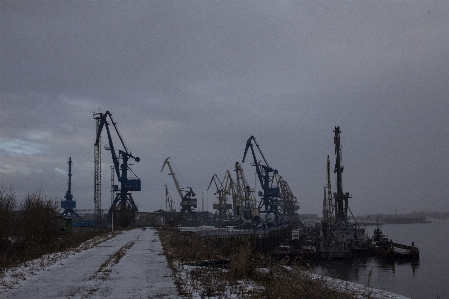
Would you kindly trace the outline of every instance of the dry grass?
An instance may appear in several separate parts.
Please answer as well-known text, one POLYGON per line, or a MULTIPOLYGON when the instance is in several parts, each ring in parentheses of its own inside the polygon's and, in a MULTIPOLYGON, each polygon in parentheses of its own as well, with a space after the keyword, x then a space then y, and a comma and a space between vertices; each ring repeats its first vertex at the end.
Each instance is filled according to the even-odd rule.
POLYGON ((326 298, 347 299, 358 298, 355 293, 340 285, 336 285, 324 279, 313 277, 299 265, 291 264, 287 266, 281 262, 271 260, 269 256, 262 252, 256 252, 252 246, 250 240, 239 240, 239 242, 215 243, 191 233, 185 233, 170 229, 160 229, 159 233, 166 257, 174 273, 176 283, 180 294, 186 297, 247 298, 326 298))
POLYGON ((60 252, 77 247, 88 240, 92 239, 96 236, 104 236, 110 232, 104 229, 93 229, 80 234, 64 235, 59 235, 55 233, 56 226, 54 220, 56 215, 58 215, 59 205, 56 199, 49 199, 40 192, 29 194, 19 205, 12 189, 6 191, 0 184, 0 269, 7 269, 41 257, 48 254, 60 252))

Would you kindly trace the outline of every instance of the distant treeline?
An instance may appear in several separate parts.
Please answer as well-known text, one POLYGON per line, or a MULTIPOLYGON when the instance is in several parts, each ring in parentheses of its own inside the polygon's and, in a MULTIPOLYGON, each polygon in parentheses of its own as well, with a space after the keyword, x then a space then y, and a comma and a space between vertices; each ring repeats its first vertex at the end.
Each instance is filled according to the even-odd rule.
POLYGON ((393 219, 401 219, 420 218, 424 218, 428 217, 429 218, 440 219, 449 218, 449 211, 444 212, 436 211, 422 211, 416 212, 418 211, 414 211, 410 213, 398 214, 399 213, 390 214, 370 214, 356 217, 357 219, 368 220, 375 220, 378 218, 382 220, 393 219))

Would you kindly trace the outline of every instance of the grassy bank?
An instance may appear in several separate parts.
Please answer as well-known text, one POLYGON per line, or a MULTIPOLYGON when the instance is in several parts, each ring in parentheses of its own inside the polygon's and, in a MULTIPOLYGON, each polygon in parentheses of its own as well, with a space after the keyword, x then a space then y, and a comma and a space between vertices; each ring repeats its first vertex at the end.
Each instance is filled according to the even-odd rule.
POLYGON ((253 249, 250 240, 241 239, 237 242, 230 241, 217 243, 210 239, 201 237, 193 233, 180 232, 174 229, 159 229, 159 235, 169 264, 174 273, 175 282, 181 295, 188 297, 241 298, 332 298, 340 299, 359 298, 353 291, 347 290, 344 286, 338 285, 333 282, 313 276, 298 264, 292 263, 287 264, 282 261, 274 261, 268 254, 253 249))

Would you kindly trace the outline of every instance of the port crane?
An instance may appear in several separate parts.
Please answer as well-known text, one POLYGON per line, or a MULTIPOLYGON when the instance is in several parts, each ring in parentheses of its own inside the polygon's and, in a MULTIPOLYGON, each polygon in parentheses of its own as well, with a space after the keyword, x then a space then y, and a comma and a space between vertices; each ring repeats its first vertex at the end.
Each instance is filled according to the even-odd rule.
POLYGON ((229 170, 227 170, 224 181, 223 181, 228 194, 230 194, 232 198, 232 203, 228 207, 233 210, 232 214, 235 219, 243 219, 242 215, 243 207, 244 203, 238 193, 236 188, 237 186, 229 170))
MULTIPOLYGON (((217 210, 218 214, 218 219, 225 220, 229 214, 228 211, 232 209, 233 205, 228 203, 227 202, 227 196, 232 194, 235 195, 235 192, 233 191, 234 185, 232 178, 229 173, 229 171, 227 171, 222 181, 218 177, 215 173, 212 177, 210 183, 207 189, 208 191, 213 181, 217 190, 213 195, 217 195, 218 203, 213 204, 213 209, 217 210)), ((235 207, 235 202, 234 205, 235 207)))
POLYGON ((166 189, 166 211, 169 212, 175 212, 175 209, 173 209, 173 200, 168 190, 168 185, 165 185, 166 189))
POLYGON ((197 199, 193 197, 197 196, 193 191, 191 187, 187 187, 190 189, 187 191, 183 195, 183 189, 180 185, 175 173, 173 170, 172 163, 170 157, 166 158, 162 167, 161 172, 164 170, 165 165, 167 165, 169 169, 169 173, 172 177, 179 195, 181 199, 181 204, 180 202, 181 209, 180 213, 176 216, 174 220, 175 225, 182 217, 185 212, 189 212, 192 216, 193 220, 196 220, 196 216, 192 208, 197 208, 197 199))
POLYGON ((243 158, 242 163, 244 163, 248 150, 250 147, 253 156, 254 162, 253 166, 255 166, 257 175, 259 179, 260 184, 263 191, 259 191, 258 194, 261 198, 259 205, 260 213, 266 213, 266 215, 273 213, 275 217, 275 222, 279 222, 282 215, 279 210, 281 203, 279 199, 280 193, 279 188, 274 180, 274 176, 279 171, 269 166, 254 136, 251 136, 247 141, 243 158), (259 152, 262 157, 264 163, 263 165, 262 161, 258 162, 254 148, 253 141, 256 146, 259 152))
POLYGON ((280 201, 281 201, 280 205, 285 220, 294 221, 298 220, 299 216, 297 212, 299 209, 299 205, 297 199, 294 195, 287 181, 283 179, 283 177, 276 173, 276 181, 280 191, 280 201))
POLYGON ((97 119, 97 132, 95 146, 98 147, 101 139, 102 130, 105 126, 109 143, 109 147, 105 147, 106 150, 110 150, 116 175, 117 178, 120 184, 120 189, 118 185, 114 185, 113 188, 116 194, 115 198, 109 210, 109 218, 111 221, 113 215, 117 210, 118 206, 123 213, 128 208, 130 208, 131 217, 130 224, 133 224, 138 211, 138 209, 132 197, 131 191, 141 191, 141 180, 132 171, 129 167, 128 161, 132 159, 136 162, 140 162, 140 158, 132 155, 128 150, 118 129, 115 121, 113 120, 112 115, 108 110, 104 113, 99 113, 94 115, 94 118, 97 119), (123 150, 118 150, 118 154, 117 154, 111 137, 110 122, 113 126, 120 140, 123 150), (135 176, 131 178, 128 177, 128 171, 131 171, 135 176), (109 117, 110 123, 107 121, 109 117), (120 158, 122 162, 120 163, 120 158))
POLYGON ((256 207, 257 203, 256 204, 256 199, 254 196, 254 190, 251 189, 247 181, 242 167, 240 163, 236 161, 235 165, 235 169, 237 181, 235 187, 236 192, 242 207, 239 212, 242 217, 247 220, 252 219, 255 217, 259 217, 259 211, 256 207))
POLYGON ((348 212, 348 199, 351 198, 348 191, 344 194, 342 184, 342 175, 344 167, 342 165, 342 160, 340 140, 340 135, 341 131, 339 126, 334 127, 334 140, 336 159, 334 171, 337 175, 337 192, 334 192, 333 194, 335 202, 334 201, 335 207, 335 223, 342 223, 346 224, 348 221, 347 210, 348 212))
POLYGON ((68 177, 69 175, 68 186, 68 190, 66 191, 66 195, 63 197, 67 200, 61 201, 61 206, 64 210, 61 214, 61 216, 66 216, 69 214, 74 218, 76 217, 81 218, 74 210, 76 207, 76 201, 73 200, 73 196, 71 192, 71 179, 72 175, 71 170, 72 161, 70 156, 68 162, 69 166, 69 170, 68 177))

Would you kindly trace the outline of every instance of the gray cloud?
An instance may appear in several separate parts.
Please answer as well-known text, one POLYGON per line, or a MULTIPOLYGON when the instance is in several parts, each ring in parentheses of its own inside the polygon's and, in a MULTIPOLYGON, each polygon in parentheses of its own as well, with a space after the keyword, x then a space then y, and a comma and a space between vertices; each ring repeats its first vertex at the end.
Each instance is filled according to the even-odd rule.
MULTIPOLYGON (((449 188, 446 182, 449 172, 448 156, 449 72, 449 43, 448 4, 444 2, 318 2, 222 1, 218 2, 146 1, 119 2, 95 1, 35 2, 31 1, 1 1, 1 35, 0 175, 4 184, 12 184, 18 196, 41 189, 50 196, 64 196, 68 179, 64 173, 68 157, 72 155, 73 165, 72 190, 80 208, 93 208, 93 147, 95 132, 94 112, 111 111, 128 147, 142 161, 133 165, 133 170, 142 180, 142 191, 133 195, 141 209, 150 210, 164 207, 164 183, 176 192, 169 176, 160 172, 164 158, 171 156, 185 180, 198 194, 204 193, 214 172, 220 177, 242 158, 246 141, 252 134, 256 137, 268 161, 289 183, 301 206, 301 212, 320 213, 327 155, 333 160, 333 126, 341 125, 344 163, 344 189, 354 195, 350 205, 353 213, 447 209, 449 188)), ((110 155, 103 151, 103 206, 108 202, 110 155)), ((246 161, 244 165, 248 177, 254 176, 254 170, 246 161)))

